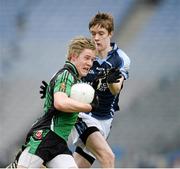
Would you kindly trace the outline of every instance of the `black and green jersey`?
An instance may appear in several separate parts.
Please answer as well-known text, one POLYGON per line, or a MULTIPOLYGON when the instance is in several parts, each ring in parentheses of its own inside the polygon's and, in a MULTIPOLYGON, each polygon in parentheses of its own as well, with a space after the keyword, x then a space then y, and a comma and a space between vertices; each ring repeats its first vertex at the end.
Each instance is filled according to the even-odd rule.
POLYGON ((72 85, 81 81, 78 78, 78 73, 76 67, 71 63, 67 61, 66 62, 64 66, 64 67, 53 76, 49 84, 46 92, 46 96, 44 106, 44 112, 45 112, 44 116, 37 120, 37 121, 33 126, 32 130, 46 129, 50 129, 65 140, 67 141, 67 140, 72 128, 77 120, 78 112, 69 113, 58 111, 60 110, 55 109, 54 104, 53 106, 54 101, 53 94, 57 92, 65 92, 69 97, 72 85))

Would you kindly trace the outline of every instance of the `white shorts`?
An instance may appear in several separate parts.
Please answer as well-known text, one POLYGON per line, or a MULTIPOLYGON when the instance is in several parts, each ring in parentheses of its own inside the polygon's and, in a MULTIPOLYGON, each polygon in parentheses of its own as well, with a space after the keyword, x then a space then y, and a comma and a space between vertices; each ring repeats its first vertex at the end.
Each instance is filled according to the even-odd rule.
MULTIPOLYGON (((88 114, 84 113, 79 113, 78 117, 81 118, 83 122, 87 128, 90 127, 96 127, 100 132, 105 139, 107 139, 109 135, 112 123, 113 118, 100 120, 93 117, 91 113, 88 114)), ((94 158, 95 158, 93 154, 88 151, 83 142, 80 138, 80 133, 79 133, 76 125, 75 127, 73 127, 72 131, 69 137, 68 142, 69 145, 73 144, 78 147, 79 147, 86 153, 94 158)), ((84 127, 82 126, 78 126, 82 128, 84 127)))
MULTIPOLYGON (((28 168, 41 168, 43 163, 43 161, 39 156, 32 154, 27 151, 29 151, 29 147, 27 147, 21 154, 18 161, 18 165, 28 168)), ((53 168, 78 168, 75 162, 73 157, 71 155, 67 154, 61 154, 59 155, 58 155, 48 162, 46 163, 46 167, 53 168)))

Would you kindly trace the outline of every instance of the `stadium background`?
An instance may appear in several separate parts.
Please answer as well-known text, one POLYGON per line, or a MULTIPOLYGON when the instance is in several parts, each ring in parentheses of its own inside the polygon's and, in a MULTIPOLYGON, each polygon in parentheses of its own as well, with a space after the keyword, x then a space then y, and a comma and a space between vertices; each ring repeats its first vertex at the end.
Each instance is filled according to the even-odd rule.
MULTIPOLYGON (((130 79, 125 82, 125 87, 121 94, 120 99, 121 112, 115 116, 111 134, 108 140, 116 156, 116 167, 180 167, 180 57, 180 0, 118 0, 114 1, 92 0, 15 0, 0 0, 0 138, 0 167, 5 167, 13 158, 19 147, 24 141, 25 135, 32 123, 42 112, 43 101, 39 97, 39 86, 42 80, 49 80, 55 71, 64 64, 67 46, 69 40, 78 35, 82 35, 89 36, 88 27, 88 22, 93 15, 99 11, 112 13, 115 19, 115 33, 113 38, 117 43, 129 56, 131 60, 130 79)), ((96 162, 93 167, 100 166, 96 162)))

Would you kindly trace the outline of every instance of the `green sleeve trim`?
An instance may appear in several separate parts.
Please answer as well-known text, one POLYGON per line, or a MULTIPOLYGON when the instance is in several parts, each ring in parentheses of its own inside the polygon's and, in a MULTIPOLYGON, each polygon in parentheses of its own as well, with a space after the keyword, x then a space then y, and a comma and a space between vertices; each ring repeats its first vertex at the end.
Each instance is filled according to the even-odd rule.
POLYGON ((67 94, 69 97, 70 95, 70 91, 71 87, 74 82, 74 77, 72 76, 73 75, 68 72, 70 71, 65 70, 63 73, 58 76, 55 82, 54 91, 54 93, 59 92, 63 92, 67 94))

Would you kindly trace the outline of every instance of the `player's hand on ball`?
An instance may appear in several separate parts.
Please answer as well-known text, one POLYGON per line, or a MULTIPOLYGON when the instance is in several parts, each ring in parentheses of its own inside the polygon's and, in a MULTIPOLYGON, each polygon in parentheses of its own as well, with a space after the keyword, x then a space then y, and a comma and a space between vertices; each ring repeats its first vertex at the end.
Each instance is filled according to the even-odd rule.
POLYGON ((95 92, 93 100, 90 104, 92 107, 91 113, 92 112, 96 111, 96 110, 99 106, 99 98, 97 94, 95 92))
POLYGON ((43 99, 45 98, 46 92, 48 86, 47 82, 43 81, 42 82, 40 86, 40 91, 39 92, 41 96, 40 98, 43 99))
POLYGON ((107 83, 111 84, 112 83, 118 83, 119 82, 119 78, 123 77, 122 76, 122 74, 120 70, 118 69, 120 68, 114 68, 110 69, 108 73, 107 72, 107 76, 106 79, 107 83))

